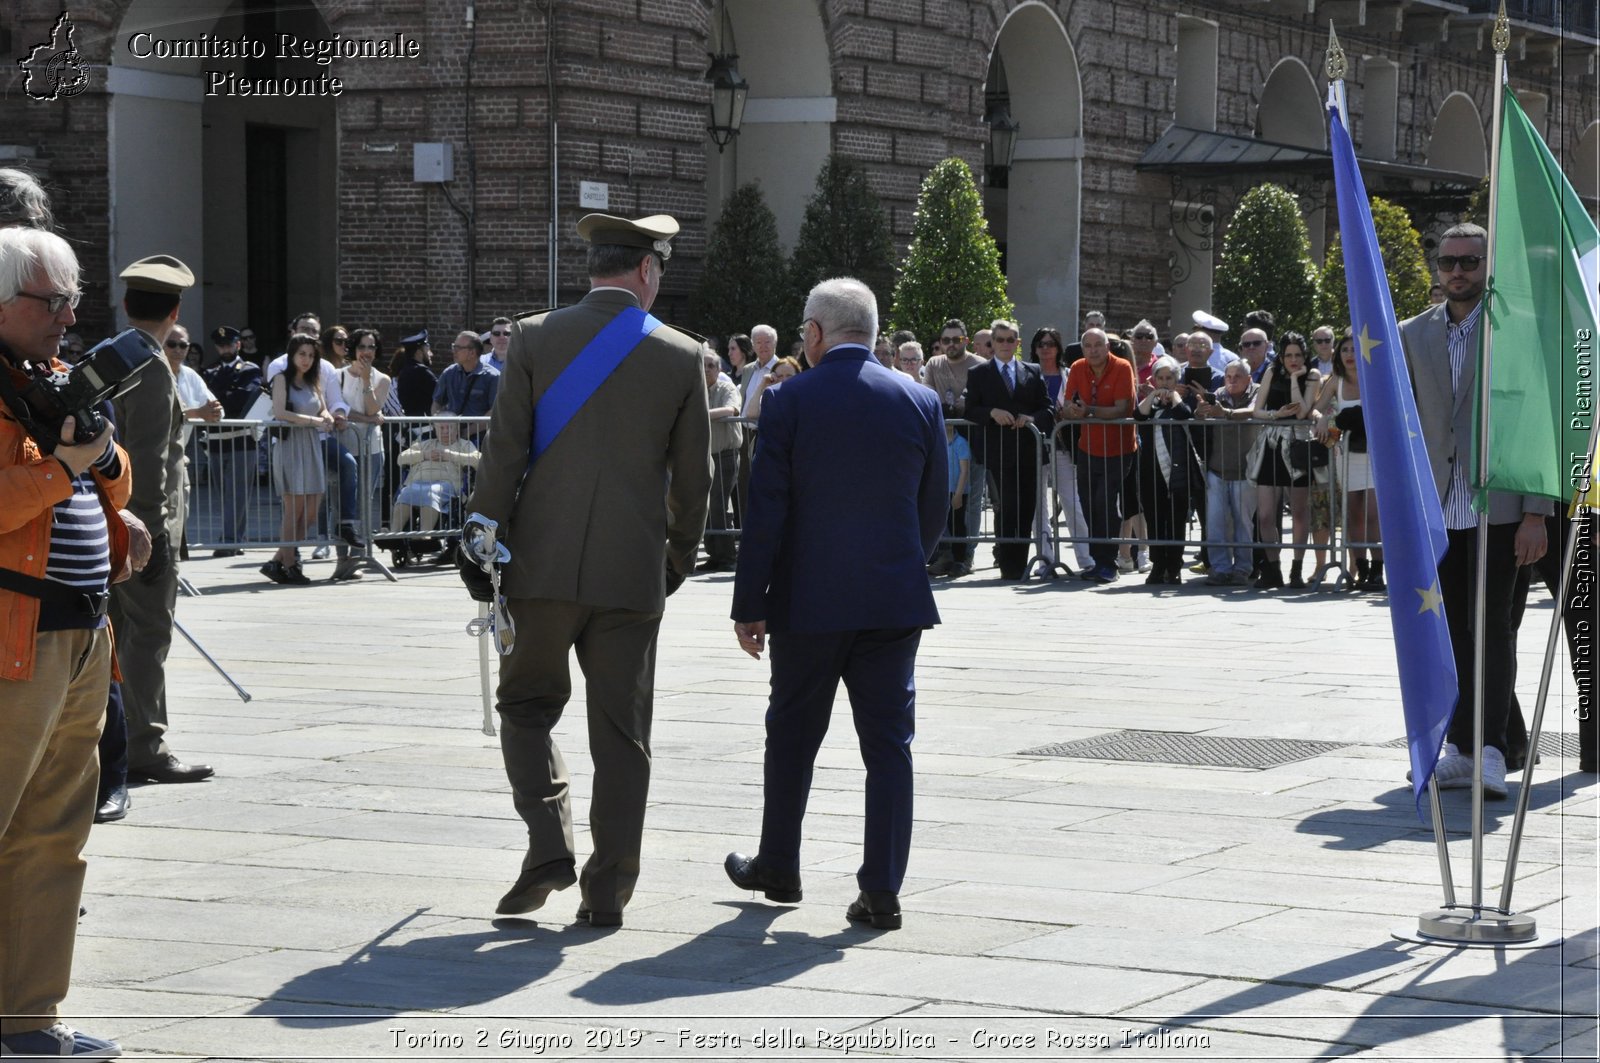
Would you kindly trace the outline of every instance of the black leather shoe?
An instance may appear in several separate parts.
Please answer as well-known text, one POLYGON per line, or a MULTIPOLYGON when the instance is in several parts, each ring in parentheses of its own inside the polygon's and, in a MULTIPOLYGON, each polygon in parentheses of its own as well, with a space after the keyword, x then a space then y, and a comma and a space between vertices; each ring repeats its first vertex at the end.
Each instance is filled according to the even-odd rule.
POLYGON ((591 927, 602 928, 621 927, 623 923, 622 912, 593 911, 586 906, 580 906, 577 911, 576 917, 579 922, 587 922, 591 927))
POLYGON ((229 558, 243 555, 243 551, 239 549, 227 548, 229 549, 220 549, 213 551, 212 557, 215 559, 220 558, 229 558))
POLYGON ((897 895, 889 891, 862 891, 846 911, 847 919, 853 922, 869 924, 873 929, 886 930, 900 929, 902 925, 902 915, 897 895))
POLYGON ((576 883, 577 879, 573 862, 569 860, 558 860, 547 862, 531 869, 524 869, 511 889, 499 902, 495 913, 502 915, 516 915, 536 910, 542 906, 552 891, 564 889, 576 883))
POLYGON ((115 788, 109 793, 105 801, 98 807, 94 816, 94 823, 104 823, 122 820, 126 817, 131 806, 131 800, 126 786, 122 785, 115 788))
POLYGON ((163 760, 142 768, 130 768, 129 775, 130 779, 162 784, 198 782, 211 777, 214 773, 214 769, 207 765, 190 765, 182 763, 177 757, 169 754, 163 760))
POLYGON ((796 903, 802 900, 801 882, 798 875, 779 875, 770 873, 759 866, 758 857, 748 857, 734 851, 726 857, 724 866, 729 879, 740 889, 763 892, 767 899, 781 903, 796 903))

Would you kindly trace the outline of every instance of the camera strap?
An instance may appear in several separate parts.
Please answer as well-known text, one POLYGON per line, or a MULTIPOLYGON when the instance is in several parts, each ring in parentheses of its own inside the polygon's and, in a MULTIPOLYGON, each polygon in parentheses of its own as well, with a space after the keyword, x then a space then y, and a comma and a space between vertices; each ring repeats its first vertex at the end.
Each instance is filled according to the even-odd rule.
POLYGON ((82 613, 92 618, 105 615, 109 596, 106 590, 90 591, 49 580, 36 577, 0 566, 0 588, 35 598, 46 604, 82 613))

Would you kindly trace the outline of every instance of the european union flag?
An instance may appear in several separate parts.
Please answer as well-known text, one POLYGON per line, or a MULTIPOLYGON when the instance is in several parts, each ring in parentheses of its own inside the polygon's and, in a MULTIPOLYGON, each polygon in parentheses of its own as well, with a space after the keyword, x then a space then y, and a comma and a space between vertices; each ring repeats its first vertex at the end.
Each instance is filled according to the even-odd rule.
POLYGON ((1366 192, 1339 108, 1330 102, 1330 137, 1352 328, 1359 347, 1358 376, 1389 584, 1390 611, 1416 800, 1420 799, 1432 774, 1458 698, 1458 684, 1437 573, 1447 540, 1437 488, 1434 484, 1366 192))

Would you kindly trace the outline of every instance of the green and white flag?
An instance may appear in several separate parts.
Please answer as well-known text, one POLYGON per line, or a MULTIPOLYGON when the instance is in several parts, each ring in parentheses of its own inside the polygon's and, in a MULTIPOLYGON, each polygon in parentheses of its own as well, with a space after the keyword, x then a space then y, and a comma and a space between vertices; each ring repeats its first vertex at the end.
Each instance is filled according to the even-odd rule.
POLYGON ((1589 485, 1590 430, 1595 417, 1597 304, 1600 300, 1600 236, 1590 215, 1508 87, 1503 85, 1503 117, 1495 180, 1496 208, 1491 222, 1494 246, 1487 311, 1491 369, 1488 469, 1484 480, 1488 489, 1568 500, 1589 485))

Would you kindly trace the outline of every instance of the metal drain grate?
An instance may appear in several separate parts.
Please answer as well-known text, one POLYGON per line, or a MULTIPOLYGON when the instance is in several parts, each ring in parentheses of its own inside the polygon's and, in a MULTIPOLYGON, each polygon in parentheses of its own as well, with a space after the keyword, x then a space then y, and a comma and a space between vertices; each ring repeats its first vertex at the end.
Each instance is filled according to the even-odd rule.
POLYGON ((1349 747, 1351 743, 1282 739, 1225 737, 1154 731, 1124 730, 1064 743, 1051 744, 1022 751, 1020 755, 1259 769, 1265 769, 1310 758, 1349 747))
MULTIPOLYGON (((1580 755, 1579 740, 1575 734, 1557 734, 1543 733, 1540 737, 1540 754, 1544 757, 1559 757, 1578 759, 1580 755)), ((1403 749, 1407 747, 1407 740, 1403 737, 1381 744, 1385 748, 1398 748, 1403 749)))

